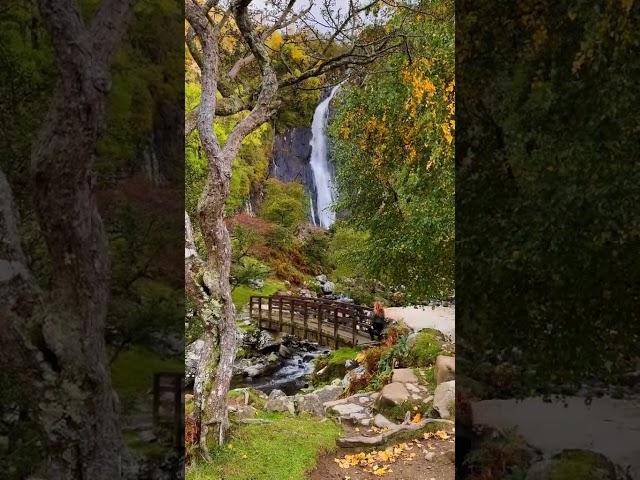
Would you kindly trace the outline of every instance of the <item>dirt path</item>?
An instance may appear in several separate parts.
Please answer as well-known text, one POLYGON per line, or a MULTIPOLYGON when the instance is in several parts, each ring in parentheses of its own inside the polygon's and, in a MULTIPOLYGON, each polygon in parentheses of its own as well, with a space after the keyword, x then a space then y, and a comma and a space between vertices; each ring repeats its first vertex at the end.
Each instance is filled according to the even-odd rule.
POLYGON ((309 476, 309 480, 373 480, 377 479, 398 480, 453 480, 455 476, 455 445, 453 433, 450 429, 443 439, 435 434, 427 434, 429 438, 422 437, 418 439, 394 442, 384 447, 380 447, 376 450, 347 449, 341 448, 329 454, 322 455, 318 460, 317 467, 309 476), (387 456, 391 456, 391 460, 385 461, 387 456))
POLYGON ((441 306, 431 307, 426 307, 389 307, 385 308, 385 315, 389 318, 396 320, 402 319, 407 325, 415 331, 426 328, 433 328, 438 330, 455 340, 455 306, 445 307, 441 306))

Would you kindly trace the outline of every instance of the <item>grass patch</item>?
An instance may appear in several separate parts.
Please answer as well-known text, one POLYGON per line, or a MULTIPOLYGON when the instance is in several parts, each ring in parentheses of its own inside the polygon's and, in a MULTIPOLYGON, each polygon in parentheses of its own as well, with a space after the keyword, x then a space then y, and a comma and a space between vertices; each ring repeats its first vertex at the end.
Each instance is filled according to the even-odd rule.
POLYGON ((390 420, 396 422, 401 422, 404 420, 406 412, 411 412, 412 419, 419 412, 423 418, 430 418, 434 417, 431 403, 427 404, 420 400, 408 400, 397 405, 391 406, 381 406, 377 408, 378 413, 380 413, 390 420))
POLYGON ((433 393, 436 387, 435 368, 434 366, 423 368, 418 368, 414 369, 414 373, 415 373, 419 383, 427 388, 429 392, 433 393))
POLYGON ((155 373, 166 372, 184 373, 184 362, 180 359, 166 359, 143 347, 134 347, 129 350, 121 353, 111 367, 113 387, 119 395, 126 410, 135 402, 146 398, 149 391, 153 386, 153 377, 155 373))
POLYGON ((439 331, 432 329, 424 329, 419 332, 416 337, 415 342, 408 352, 407 358, 410 366, 417 367, 426 367, 434 364, 437 356, 443 352, 443 339, 442 335, 439 331))
POLYGON ((349 360, 353 360, 362 349, 362 347, 344 347, 336 350, 327 355, 317 358, 315 362, 315 371, 312 377, 312 382, 314 386, 319 386, 336 378, 342 379, 346 373, 345 361, 349 360), (316 373, 326 367, 326 369, 320 376, 316 373))
POLYGON ((212 451, 213 463, 190 465, 186 471, 186 480, 302 480, 306 478, 306 473, 313 469, 318 453, 335 448, 335 442, 341 432, 340 427, 331 421, 320 422, 317 418, 308 416, 290 417, 283 414, 260 414, 260 417, 274 420, 274 424, 258 425, 242 425, 235 429, 227 444, 221 448, 217 448, 212 451))
POLYGON ((248 286, 241 285, 235 288, 232 293, 232 298, 237 310, 239 311, 248 307, 250 296, 270 296, 277 292, 285 289, 284 282, 276 279, 266 279, 264 285, 261 289, 254 289, 248 286))

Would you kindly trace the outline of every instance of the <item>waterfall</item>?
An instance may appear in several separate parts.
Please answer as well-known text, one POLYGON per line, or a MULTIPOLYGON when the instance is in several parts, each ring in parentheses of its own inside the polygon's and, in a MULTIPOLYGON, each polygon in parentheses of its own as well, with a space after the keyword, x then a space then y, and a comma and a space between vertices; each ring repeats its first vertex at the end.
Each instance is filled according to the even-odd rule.
POLYGON ((335 199, 332 170, 328 157, 327 127, 330 102, 340 86, 340 85, 333 87, 328 97, 319 103, 314 113, 311 129, 312 130, 310 166, 311 166, 316 192, 316 202, 312 202, 312 209, 314 203, 317 209, 318 215, 316 220, 315 214, 312 210, 312 216, 314 223, 324 228, 330 227, 335 221, 335 213, 330 209, 335 199))

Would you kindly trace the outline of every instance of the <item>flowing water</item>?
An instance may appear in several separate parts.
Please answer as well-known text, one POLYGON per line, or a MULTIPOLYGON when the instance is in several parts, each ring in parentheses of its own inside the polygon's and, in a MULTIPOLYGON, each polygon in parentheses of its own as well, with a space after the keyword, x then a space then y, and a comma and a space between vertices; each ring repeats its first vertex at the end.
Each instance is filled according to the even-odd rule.
POLYGON ((333 182, 333 174, 328 155, 327 129, 329 112, 329 104, 336 93, 340 85, 333 87, 328 97, 319 103, 314 113, 311 129, 312 129, 311 152, 310 164, 312 171, 317 194, 315 203, 312 199, 312 218, 315 224, 328 229, 335 221, 335 212, 330 208, 335 200, 335 194, 333 182), (314 202, 316 206, 318 214, 316 218, 313 208, 314 202))

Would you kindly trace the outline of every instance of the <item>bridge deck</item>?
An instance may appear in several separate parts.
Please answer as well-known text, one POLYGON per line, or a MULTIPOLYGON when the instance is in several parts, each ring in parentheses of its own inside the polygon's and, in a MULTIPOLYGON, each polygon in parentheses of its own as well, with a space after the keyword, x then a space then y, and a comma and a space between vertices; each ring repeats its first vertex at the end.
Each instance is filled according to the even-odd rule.
POLYGON ((257 296, 251 297, 249 307, 250 317, 258 322, 259 328, 288 332, 299 337, 334 347, 370 344, 372 341, 369 333, 371 312, 369 308, 322 299, 276 295, 271 297, 257 296))

